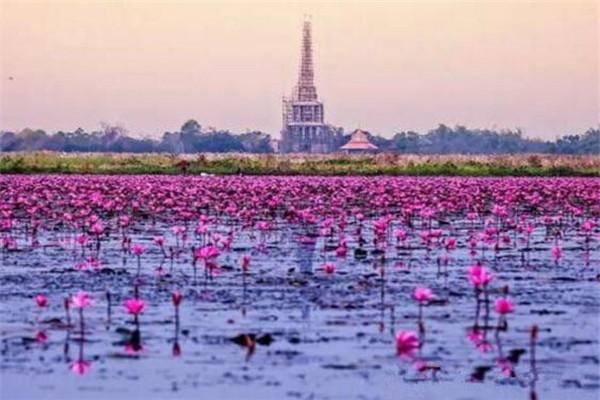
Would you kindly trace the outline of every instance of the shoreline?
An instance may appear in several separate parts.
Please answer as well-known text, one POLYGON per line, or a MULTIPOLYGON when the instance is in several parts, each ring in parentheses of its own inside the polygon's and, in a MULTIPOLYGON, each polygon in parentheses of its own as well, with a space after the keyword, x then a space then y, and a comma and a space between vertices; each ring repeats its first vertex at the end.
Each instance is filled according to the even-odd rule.
POLYGON ((207 175, 296 176, 476 176, 567 176, 600 177, 600 157, 596 155, 561 155, 539 154, 497 155, 429 155, 401 154, 352 155, 334 154, 321 155, 309 154, 280 154, 206 153, 176 155, 160 153, 58 153, 42 151, 23 153, 0 153, 0 174, 75 174, 98 175, 207 175))

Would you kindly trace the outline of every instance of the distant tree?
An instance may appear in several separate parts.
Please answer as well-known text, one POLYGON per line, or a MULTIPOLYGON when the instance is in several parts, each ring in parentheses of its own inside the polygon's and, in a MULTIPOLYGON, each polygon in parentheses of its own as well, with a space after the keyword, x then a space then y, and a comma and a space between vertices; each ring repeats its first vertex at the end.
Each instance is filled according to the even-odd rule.
POLYGON ((211 132, 198 136, 195 145, 194 150, 197 152, 244 152, 244 147, 239 138, 236 137, 227 131, 217 131, 215 132, 211 132))
POLYGON ((244 151, 252 153, 269 153, 274 152, 271 143, 270 136, 264 133, 257 131, 253 131, 244 133, 238 136, 244 151))
POLYGON ((121 139, 127 136, 127 131, 124 127, 117 125, 111 125, 107 123, 101 122, 101 130, 99 140, 101 148, 106 151, 112 151, 111 148, 121 139))
MULTIPOLYGON (((60 131, 49 135, 45 131, 26 128, 19 132, 0 131, 0 151, 16 151, 47 150, 71 152, 129 152, 136 153, 147 152, 188 153, 203 152, 237 152, 268 153, 273 152, 270 135, 257 131, 250 131, 240 134, 209 127, 205 132, 196 120, 190 119, 183 124, 180 132, 165 132, 160 140, 142 139, 129 136, 127 130, 121 126, 102 123, 100 130, 89 132, 79 128, 72 132, 60 131)), ((600 154, 600 128, 591 128, 582 134, 568 134, 551 141, 525 138, 520 130, 507 130, 471 129, 460 125, 453 128, 442 124, 422 135, 414 131, 398 132, 391 139, 369 134, 369 138, 381 151, 401 153, 436 154, 460 153, 467 154, 544 153, 569 154, 600 154)), ((334 147, 340 147, 350 139, 350 135, 344 134, 343 128, 329 127, 334 147)))
POLYGON ((35 150, 40 150, 44 149, 48 141, 48 136, 45 131, 38 129, 39 130, 34 130, 27 128, 19 133, 22 149, 35 150))
POLYGON ((15 132, 2 132, 0 136, 0 150, 5 151, 17 151, 21 140, 15 132))
POLYGON ((600 154, 600 129, 595 129, 591 128, 582 135, 566 135, 557 139, 555 148, 555 152, 561 154, 600 154))
POLYGON ((184 134, 197 134, 201 132, 201 126, 196 120, 192 119, 190 119, 183 124, 181 128, 181 132, 184 134))
POLYGON ((172 132, 164 132, 162 139, 158 146, 159 151, 178 154, 184 152, 183 144, 181 138, 181 134, 178 132, 170 133, 172 132))
POLYGON ((401 132, 396 134, 391 140, 390 146, 390 150, 401 153, 411 153, 418 154, 420 151, 419 147, 420 139, 419 135, 413 131, 406 132, 401 132))
POLYGON ((582 138, 581 142, 580 153, 593 154, 600 154, 600 127, 595 129, 591 128, 585 132, 582 138))

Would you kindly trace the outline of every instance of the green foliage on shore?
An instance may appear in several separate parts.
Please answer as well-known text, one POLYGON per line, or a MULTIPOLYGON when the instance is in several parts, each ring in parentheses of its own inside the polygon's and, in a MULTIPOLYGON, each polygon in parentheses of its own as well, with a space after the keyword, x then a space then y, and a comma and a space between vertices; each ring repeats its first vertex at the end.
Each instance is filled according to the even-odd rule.
POLYGON ((592 156, 514 155, 510 156, 429 156, 384 154, 355 156, 339 155, 227 155, 206 154, 179 156, 164 154, 64 153, 42 152, 4 153, 0 156, 0 173, 25 174, 46 173, 79 174, 209 174, 223 175, 232 174, 257 175, 314 175, 318 176, 343 175, 489 176, 600 176, 600 160, 592 156))
MULTIPOLYGON (((237 133, 215 128, 203 128, 197 120, 190 119, 183 124, 179 130, 164 133, 162 137, 144 138, 134 135, 130 135, 124 127, 101 124, 101 130, 87 131, 79 128, 74 131, 47 132, 42 129, 24 129, 17 132, 0 130, 0 152, 50 151, 60 152, 129 153, 141 154, 148 153, 171 153, 178 154, 207 152, 214 153, 274 153, 273 143, 270 135, 259 131, 249 131, 237 133)), ((527 137, 519 130, 504 130, 476 129, 459 126, 451 127, 442 124, 422 134, 413 131, 395 132, 391 137, 384 137, 374 133, 367 133, 371 141, 384 153, 433 155, 438 154, 523 154, 531 153, 587 155, 600 155, 600 127, 587 129, 585 132, 565 134, 553 140, 544 140, 527 137)), ((339 147, 349 140, 350 132, 337 136, 335 147, 339 147)))

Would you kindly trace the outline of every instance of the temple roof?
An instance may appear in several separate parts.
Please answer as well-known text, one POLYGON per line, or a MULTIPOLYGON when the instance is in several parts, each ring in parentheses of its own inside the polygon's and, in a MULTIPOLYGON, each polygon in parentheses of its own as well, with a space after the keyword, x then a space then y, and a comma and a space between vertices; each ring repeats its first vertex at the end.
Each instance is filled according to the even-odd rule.
POLYGON ((363 131, 357 128, 353 133, 349 141, 343 146, 339 149, 346 150, 373 150, 377 149, 377 146, 371 143, 368 138, 367 134, 363 131))

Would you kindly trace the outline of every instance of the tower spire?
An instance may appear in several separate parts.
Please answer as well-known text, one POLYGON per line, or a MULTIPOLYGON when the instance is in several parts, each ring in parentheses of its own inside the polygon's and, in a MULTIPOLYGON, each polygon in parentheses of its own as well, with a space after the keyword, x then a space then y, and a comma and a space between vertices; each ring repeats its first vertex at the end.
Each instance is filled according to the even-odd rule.
POLYGON ((325 153, 332 151, 337 147, 335 135, 339 135, 328 125, 324 123, 324 107, 322 102, 318 101, 314 80, 314 76, 312 52, 312 36, 310 19, 306 18, 303 25, 300 66, 297 84, 294 87, 292 96, 288 99, 283 98, 283 127, 281 133, 282 137, 280 151, 285 152, 325 153))
POLYGON ((296 99, 299 101, 313 101, 317 100, 316 89, 314 83, 314 74, 312 52, 312 42, 311 23, 309 19, 304 21, 302 42, 301 61, 298 82, 296 89, 296 99))

